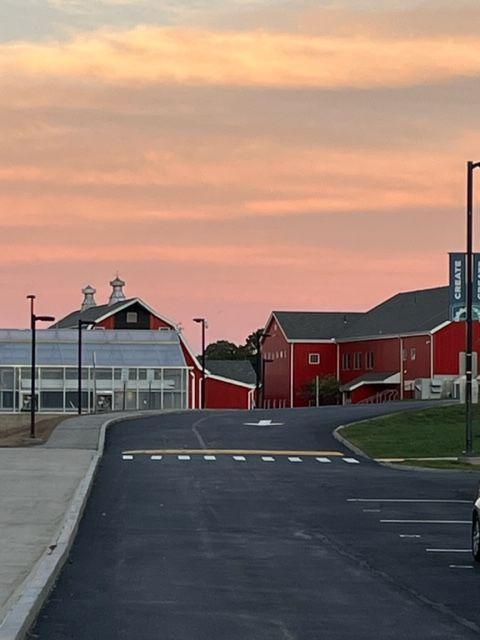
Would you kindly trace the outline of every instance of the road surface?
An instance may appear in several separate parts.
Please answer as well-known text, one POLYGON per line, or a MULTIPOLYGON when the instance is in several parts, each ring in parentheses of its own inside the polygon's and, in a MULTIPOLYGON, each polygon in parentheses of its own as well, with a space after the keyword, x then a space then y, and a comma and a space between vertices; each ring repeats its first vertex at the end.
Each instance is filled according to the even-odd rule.
POLYGON ((468 553, 471 504, 478 473, 394 470, 358 457, 345 450, 332 436, 334 426, 386 411, 385 407, 352 407, 244 412, 190 412, 138 419, 114 425, 108 433, 106 449, 70 558, 31 634, 43 640, 95 640, 361 640, 420 639, 453 640, 477 637, 480 630, 480 576, 468 553))

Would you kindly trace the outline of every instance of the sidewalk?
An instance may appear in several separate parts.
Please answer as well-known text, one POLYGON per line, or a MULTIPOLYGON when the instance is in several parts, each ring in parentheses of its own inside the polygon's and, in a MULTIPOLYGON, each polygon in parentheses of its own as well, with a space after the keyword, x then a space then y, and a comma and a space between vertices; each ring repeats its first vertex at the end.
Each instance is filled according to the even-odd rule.
POLYGON ((20 640, 26 637, 26 632, 36 616, 67 557, 86 503, 97 465, 102 455, 106 428, 109 424, 141 415, 153 415, 165 412, 143 412, 139 413, 118 413, 77 417, 65 420, 55 430, 46 444, 37 447, 0 449, 0 570, 0 640, 20 640))

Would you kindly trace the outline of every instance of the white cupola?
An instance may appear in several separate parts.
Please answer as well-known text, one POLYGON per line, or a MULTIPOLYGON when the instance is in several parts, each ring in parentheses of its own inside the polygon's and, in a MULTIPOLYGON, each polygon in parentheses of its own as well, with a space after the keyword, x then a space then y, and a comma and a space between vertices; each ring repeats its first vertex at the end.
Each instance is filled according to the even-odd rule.
POLYGON ((113 288, 108 304, 111 305, 126 300, 126 297, 123 291, 123 287, 125 286, 125 282, 119 278, 118 273, 116 278, 109 283, 113 288))
POLYGON ((81 290, 84 295, 84 299, 81 307, 81 311, 91 308, 96 306, 96 302, 94 296, 96 293, 96 289, 91 286, 92 285, 88 285, 81 290))

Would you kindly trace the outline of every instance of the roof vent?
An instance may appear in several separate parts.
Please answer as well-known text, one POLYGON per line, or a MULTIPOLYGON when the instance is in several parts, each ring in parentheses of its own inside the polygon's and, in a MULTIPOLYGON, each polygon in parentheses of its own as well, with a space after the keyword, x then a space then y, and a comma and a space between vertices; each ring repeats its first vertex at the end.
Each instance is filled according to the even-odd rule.
POLYGON ((96 302, 94 296, 97 290, 90 285, 88 285, 81 290, 84 295, 84 299, 81 307, 81 311, 91 308, 96 306, 96 302))
POLYGON ((112 285, 113 290, 109 299, 109 305, 112 305, 122 301, 127 300, 123 291, 123 287, 125 286, 125 282, 119 278, 118 273, 116 278, 110 282, 111 287, 112 285))

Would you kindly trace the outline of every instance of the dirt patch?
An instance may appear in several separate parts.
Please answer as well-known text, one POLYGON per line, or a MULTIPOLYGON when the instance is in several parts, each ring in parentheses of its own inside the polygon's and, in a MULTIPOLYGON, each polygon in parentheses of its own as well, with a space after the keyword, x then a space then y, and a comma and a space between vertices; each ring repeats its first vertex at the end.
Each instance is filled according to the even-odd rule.
POLYGON ((59 423, 72 416, 60 415, 54 415, 46 417, 37 417, 36 424, 36 439, 30 438, 30 418, 29 414, 0 416, 0 447, 26 447, 38 445, 46 441, 59 423))

